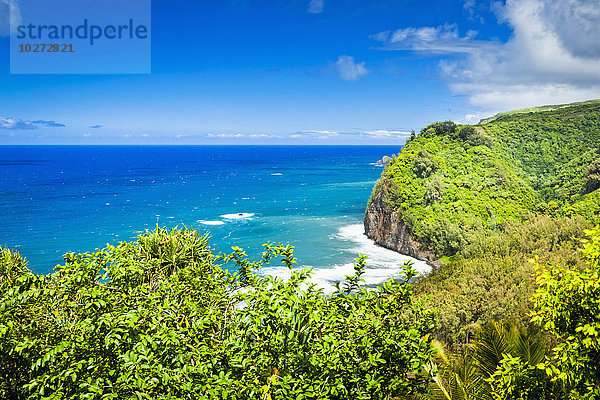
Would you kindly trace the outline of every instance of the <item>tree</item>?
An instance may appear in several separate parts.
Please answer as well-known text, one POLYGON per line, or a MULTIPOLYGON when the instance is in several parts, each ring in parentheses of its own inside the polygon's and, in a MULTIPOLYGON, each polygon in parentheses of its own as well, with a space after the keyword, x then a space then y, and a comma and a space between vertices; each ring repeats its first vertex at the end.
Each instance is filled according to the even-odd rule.
POLYGON ((421 134, 425 137, 442 136, 451 136, 455 134, 457 126, 454 122, 450 121, 445 121, 443 122, 437 122, 430 125, 426 127, 421 130, 421 134))
POLYGON ((580 253, 589 265, 584 271, 549 265, 545 266, 535 262, 537 290, 532 299, 535 309, 532 315, 532 320, 554 336, 554 340, 558 343, 547 356, 535 365, 525 364, 523 359, 504 354, 499 367, 490 380, 493 389, 492 393, 495 400, 516 399, 540 399, 540 393, 548 393, 549 386, 543 384, 545 376, 551 379, 555 388, 561 388, 553 398, 597 399, 600 395, 600 322, 599 318, 600 312, 600 226, 585 231, 589 237, 580 253))
POLYGON ((431 154, 425 150, 420 150, 415 158, 413 168, 413 172, 420 178, 426 178, 430 176, 436 169, 437 165, 431 154))
POLYGON ((587 168, 585 176, 585 187, 586 193, 590 193, 600 188, 600 158, 596 160, 587 168))
POLYGON ((588 265, 583 271, 550 265, 546 266, 536 263, 536 280, 538 287, 533 299, 535 309, 532 320, 557 337, 558 344, 554 349, 554 355, 538 365, 553 379, 561 382, 575 394, 587 399, 599 398, 600 394, 600 314, 600 226, 584 231, 588 237, 581 252, 588 265))
POLYGON ((495 322, 490 321, 479 329, 474 342, 464 347, 460 355, 453 358, 446 355, 443 349, 439 350, 438 362, 440 374, 434 380, 434 398, 448 400, 482 400, 513 399, 518 398, 536 400, 556 400, 562 397, 562 388, 558 385, 553 384, 543 371, 539 370, 536 365, 543 361, 549 349, 546 339, 533 326, 521 326, 508 321, 495 322), (519 371, 516 375, 507 375, 506 371, 519 371))
POLYGON ((432 177, 430 181, 426 183, 425 187, 425 191, 424 198, 427 204, 431 204, 441 201, 443 196, 443 182, 441 176, 436 174, 432 177))
POLYGON ((430 335, 433 328, 433 314, 419 303, 413 302, 411 281, 416 272, 408 265, 402 266, 402 280, 387 282, 374 291, 362 286, 367 257, 358 257, 354 274, 337 284, 334 294, 327 296, 309 280, 310 269, 291 269, 295 261, 292 246, 266 244, 261 261, 249 261, 242 249, 237 248, 230 254, 212 254, 208 237, 190 229, 168 231, 158 227, 155 231, 142 234, 135 242, 125 242, 91 253, 64 255, 65 263, 48 276, 37 275, 26 269, 24 261, 15 253, 3 248, 0 258, 0 398, 17 399, 279 399, 302 398, 345 399, 389 399, 400 396, 407 397, 425 390, 430 378, 427 368, 433 356, 430 335), (290 272, 289 280, 259 275, 260 267, 278 258, 290 272), (222 268, 220 262, 232 263, 239 273, 233 274, 222 268))

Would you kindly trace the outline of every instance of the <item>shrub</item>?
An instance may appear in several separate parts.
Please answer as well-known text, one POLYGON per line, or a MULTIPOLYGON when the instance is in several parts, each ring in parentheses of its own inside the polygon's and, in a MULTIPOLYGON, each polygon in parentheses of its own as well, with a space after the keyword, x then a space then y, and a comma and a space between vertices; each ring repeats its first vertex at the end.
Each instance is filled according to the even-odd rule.
POLYGON ((593 229, 587 230, 588 240, 584 241, 585 245, 581 252, 588 265, 585 270, 552 266, 543 266, 536 262, 536 280, 538 287, 533 299, 535 310, 532 315, 534 321, 556 337, 559 343, 554 350, 553 356, 538 366, 554 379, 562 382, 572 393, 587 399, 597 398, 600 394, 600 323, 597 318, 600 313, 600 226, 593 229))
POLYGON ((424 198, 426 203, 430 204, 442 201, 443 191, 443 185, 442 178, 438 175, 434 175, 429 182, 426 183, 425 188, 425 194, 424 198))
POLYGON ((413 166, 413 172, 420 178, 426 178, 432 174, 436 170, 437 166, 435 161, 430 153, 425 150, 421 150, 415 158, 413 166))
POLYGON ((443 122, 437 122, 430 125, 426 127, 421 130, 421 134, 425 137, 442 136, 451 136, 455 134, 457 126, 454 122, 450 121, 445 121, 443 122))
POLYGON ((590 193, 600 188, 600 158, 596 160, 587 168, 585 176, 585 189, 586 193, 590 193))
POLYGON ((3 248, 0 262, 0 397, 38 399, 279 399, 302 398, 355 399, 389 399, 395 396, 408 396, 425 390, 429 379, 427 369, 433 354, 429 337, 432 327, 432 313, 413 301, 410 281, 416 272, 408 265, 404 266, 402 281, 391 280, 376 290, 367 290, 361 285, 367 257, 361 256, 355 266, 355 274, 338 284, 330 297, 309 282, 310 269, 294 270, 293 246, 266 245, 261 261, 250 262, 243 251, 237 247, 230 255, 214 255, 210 249, 208 237, 190 229, 168 231, 158 228, 138 237, 136 241, 108 247, 90 254, 65 254, 65 263, 48 276, 37 275, 23 268, 23 262, 15 254, 3 248), (291 271, 289 280, 257 275, 256 270, 277 257, 291 271), (217 262, 234 263, 239 272, 232 274, 221 268, 217 262))

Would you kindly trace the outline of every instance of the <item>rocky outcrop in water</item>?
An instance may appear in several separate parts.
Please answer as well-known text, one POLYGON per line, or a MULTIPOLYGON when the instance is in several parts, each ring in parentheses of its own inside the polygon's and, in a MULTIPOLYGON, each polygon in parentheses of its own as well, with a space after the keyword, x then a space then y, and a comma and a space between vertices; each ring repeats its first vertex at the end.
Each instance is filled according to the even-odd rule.
POLYGON ((398 252, 426 262, 435 268, 439 267, 440 264, 436 256, 413 238, 408 227, 397 215, 393 210, 386 208, 383 199, 383 191, 377 195, 369 205, 366 212, 364 220, 365 234, 378 245, 398 252))

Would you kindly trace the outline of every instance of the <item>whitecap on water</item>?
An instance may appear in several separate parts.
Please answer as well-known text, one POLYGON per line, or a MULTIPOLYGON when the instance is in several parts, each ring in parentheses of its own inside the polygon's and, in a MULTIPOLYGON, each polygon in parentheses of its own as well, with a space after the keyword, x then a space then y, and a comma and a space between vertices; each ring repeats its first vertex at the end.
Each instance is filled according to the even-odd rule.
POLYGON ((226 214, 219 216, 222 218, 231 220, 240 219, 245 219, 253 217, 256 214, 252 213, 235 213, 231 214, 226 214))
POLYGON ((281 176, 284 174, 280 173, 273 173, 270 175, 275 176, 281 176))
POLYGON ((210 221, 212 220, 198 220, 197 222, 204 225, 224 225, 225 223, 225 222, 218 220, 210 221))
MULTIPOLYGON (((357 258, 359 253, 368 256, 367 267, 363 276, 365 286, 378 286, 393 277, 398 279, 400 268, 406 261, 411 261, 414 268, 421 274, 429 272, 431 267, 427 263, 382 247, 378 246, 364 234, 364 228, 362 224, 352 224, 341 228, 333 237, 339 240, 349 243, 352 247, 351 251, 356 253, 357 258)), ((310 282, 323 289, 325 294, 331 294, 334 290, 333 284, 344 280, 345 276, 354 274, 354 261, 343 264, 338 264, 327 267, 313 267, 310 282)), ((284 267, 266 267, 261 270, 261 274, 272 275, 286 279, 290 277, 290 271, 284 267)))

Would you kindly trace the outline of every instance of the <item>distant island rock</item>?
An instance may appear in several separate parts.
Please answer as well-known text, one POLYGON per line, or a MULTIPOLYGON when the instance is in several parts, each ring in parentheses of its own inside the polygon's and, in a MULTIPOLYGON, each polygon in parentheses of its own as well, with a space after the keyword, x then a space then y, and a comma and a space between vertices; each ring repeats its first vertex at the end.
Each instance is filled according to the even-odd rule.
POLYGON ((393 160, 392 158, 386 155, 382 157, 383 158, 379 160, 374 164, 381 166, 385 166, 388 164, 393 160))

